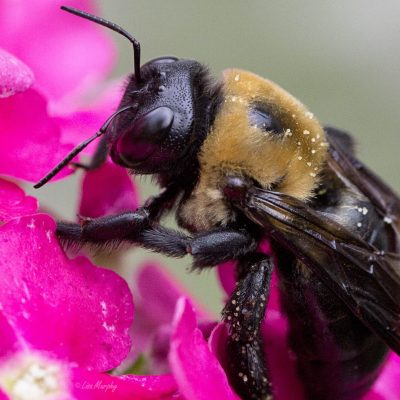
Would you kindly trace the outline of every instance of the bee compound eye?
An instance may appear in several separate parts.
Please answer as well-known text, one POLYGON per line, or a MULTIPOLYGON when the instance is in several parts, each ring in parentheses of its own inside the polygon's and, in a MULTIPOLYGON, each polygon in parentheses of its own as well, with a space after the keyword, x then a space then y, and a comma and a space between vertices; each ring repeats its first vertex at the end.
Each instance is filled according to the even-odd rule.
POLYGON ((142 116, 135 122, 134 127, 132 134, 135 138, 146 140, 150 142, 158 142, 164 138, 165 134, 169 132, 173 122, 174 118, 174 113, 170 108, 166 107, 159 107, 142 116))
POLYGON ((117 149, 121 158, 128 163, 145 159, 158 149, 163 141, 168 135, 171 129, 174 119, 174 113, 169 107, 159 107, 139 117, 134 123, 131 129, 128 129, 121 137, 118 142, 117 149))

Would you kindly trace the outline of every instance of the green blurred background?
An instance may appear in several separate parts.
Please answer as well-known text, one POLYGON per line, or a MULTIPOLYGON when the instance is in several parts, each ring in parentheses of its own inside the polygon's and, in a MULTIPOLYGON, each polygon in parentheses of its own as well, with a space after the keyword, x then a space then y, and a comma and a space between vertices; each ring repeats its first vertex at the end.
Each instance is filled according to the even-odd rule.
MULTIPOLYGON (((400 104, 400 0, 371 1, 367 0, 248 1, 230 0, 215 1, 153 0, 101 0, 101 15, 123 26, 142 43, 142 62, 161 55, 173 55, 184 58, 192 58, 205 63, 218 75, 225 68, 238 67, 257 73, 278 83, 306 104, 321 122, 348 130, 357 140, 360 157, 399 192, 400 190, 400 140, 399 136, 400 104)), ((171 269, 209 309, 217 312, 221 306, 221 294, 215 280, 214 271, 187 274, 190 258, 182 260, 163 260, 171 269)), ((74 218, 78 180, 74 177, 68 181, 50 185, 40 193, 40 198, 52 199, 53 207, 69 218, 74 218), (66 196, 65 185, 70 196, 66 196)), ((128 41, 114 34, 120 50, 118 65, 112 76, 119 76, 131 71, 133 59, 131 47, 128 41)), ((136 250, 125 261, 124 276, 131 277, 132 267, 138 260, 155 256, 136 250)), ((142 181, 144 194, 156 192, 147 180, 142 181)))

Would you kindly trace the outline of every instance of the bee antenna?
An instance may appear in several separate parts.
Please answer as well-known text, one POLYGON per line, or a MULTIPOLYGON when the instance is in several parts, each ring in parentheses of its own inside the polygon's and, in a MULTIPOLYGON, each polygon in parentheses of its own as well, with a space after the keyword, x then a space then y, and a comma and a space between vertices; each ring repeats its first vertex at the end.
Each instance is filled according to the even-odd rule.
POLYGON ((61 6, 61 9, 75 15, 86 19, 106 27, 120 34, 126 38, 132 43, 134 51, 134 70, 136 81, 141 84, 142 81, 140 70, 140 43, 131 35, 120 26, 112 22, 106 20, 102 18, 74 8, 65 6, 61 6))
POLYGON ((33 187, 36 189, 41 187, 45 184, 55 176, 77 155, 93 141, 99 137, 106 133, 109 126, 113 119, 121 113, 128 110, 133 108, 133 106, 127 106, 118 110, 109 117, 96 134, 91 137, 78 145, 61 161, 43 178, 37 183, 33 187))

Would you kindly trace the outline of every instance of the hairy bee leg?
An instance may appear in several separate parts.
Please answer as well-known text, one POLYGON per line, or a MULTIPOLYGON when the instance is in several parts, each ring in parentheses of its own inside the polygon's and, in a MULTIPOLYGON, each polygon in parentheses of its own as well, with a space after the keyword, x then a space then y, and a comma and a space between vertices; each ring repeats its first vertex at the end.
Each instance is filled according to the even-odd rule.
POLYGON ((261 324, 263 320, 269 295, 269 290, 273 267, 271 259, 263 253, 252 253, 239 260, 239 280, 235 291, 223 310, 223 318, 229 328, 229 337, 227 346, 228 362, 228 371, 231 384, 239 395, 244 399, 266 400, 272 399, 271 385, 265 360, 263 342, 261 334, 261 324))
POLYGON ((94 154, 88 163, 73 162, 69 164, 76 168, 80 168, 89 171, 97 169, 103 165, 107 159, 109 152, 109 146, 107 141, 105 137, 102 137, 99 142, 96 149, 94 154))
POLYGON ((193 269, 213 266, 231 259, 236 259, 256 249, 258 242, 250 233, 245 230, 240 230, 228 228, 220 228, 210 231, 194 235, 193 237, 188 236, 176 231, 160 226, 143 231, 140 244, 144 247, 163 254, 180 257, 189 254, 193 257, 193 269))
POLYGON ((244 231, 238 231, 226 228, 200 234, 192 237, 175 230, 159 226, 152 227, 149 215, 143 208, 138 211, 113 216, 82 220, 83 224, 58 222, 57 233, 62 241, 67 245, 72 244, 91 244, 98 247, 125 242, 132 243, 156 252, 175 257, 182 257, 188 254, 192 255, 194 262, 192 267, 197 268, 208 266, 213 266, 230 259, 235 259, 255 249, 258 243, 253 236, 244 231))
POLYGON ((131 241, 135 237, 140 235, 141 232, 149 226, 149 215, 144 209, 140 209, 134 212, 129 212, 112 216, 96 218, 89 218, 83 219, 81 224, 77 223, 57 222, 57 233, 61 240, 67 243, 74 243, 105 244, 117 241, 121 241, 129 236, 131 241))

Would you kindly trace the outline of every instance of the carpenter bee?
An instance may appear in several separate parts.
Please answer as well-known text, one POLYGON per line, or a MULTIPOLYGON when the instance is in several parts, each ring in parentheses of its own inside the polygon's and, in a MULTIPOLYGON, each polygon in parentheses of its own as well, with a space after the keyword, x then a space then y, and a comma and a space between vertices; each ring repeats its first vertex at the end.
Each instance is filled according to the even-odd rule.
POLYGON ((390 348, 400 354, 400 265, 399 236, 400 198, 355 156, 351 136, 336 129, 323 127, 306 107, 276 84, 246 71, 234 69, 225 71, 220 81, 214 80, 208 70, 199 62, 171 57, 160 57, 140 66, 140 45, 133 37, 117 25, 79 10, 63 7, 65 11, 98 23, 123 35, 134 45, 134 73, 130 77, 118 109, 95 135, 77 147, 34 187, 42 186, 71 161, 90 142, 101 136, 96 152, 88 165, 76 164, 85 169, 97 168, 109 154, 113 161, 137 174, 154 175, 163 191, 134 212, 86 220, 81 223, 58 222, 57 232, 63 242, 100 246, 112 242, 127 242, 174 257, 192 256, 194 269, 202 269, 229 260, 237 260, 237 288, 223 310, 223 319, 229 328, 227 372, 232 386, 243 399, 272 399, 273 395, 263 350, 260 327, 266 308, 273 265, 271 257, 259 251, 259 243, 265 236, 270 240, 277 262, 283 308, 289 319, 289 343, 297 357, 297 368, 304 385, 307 399, 319 400, 360 399, 378 377, 390 348), (158 221, 175 207, 178 225, 188 231, 190 235, 161 226, 158 221))

